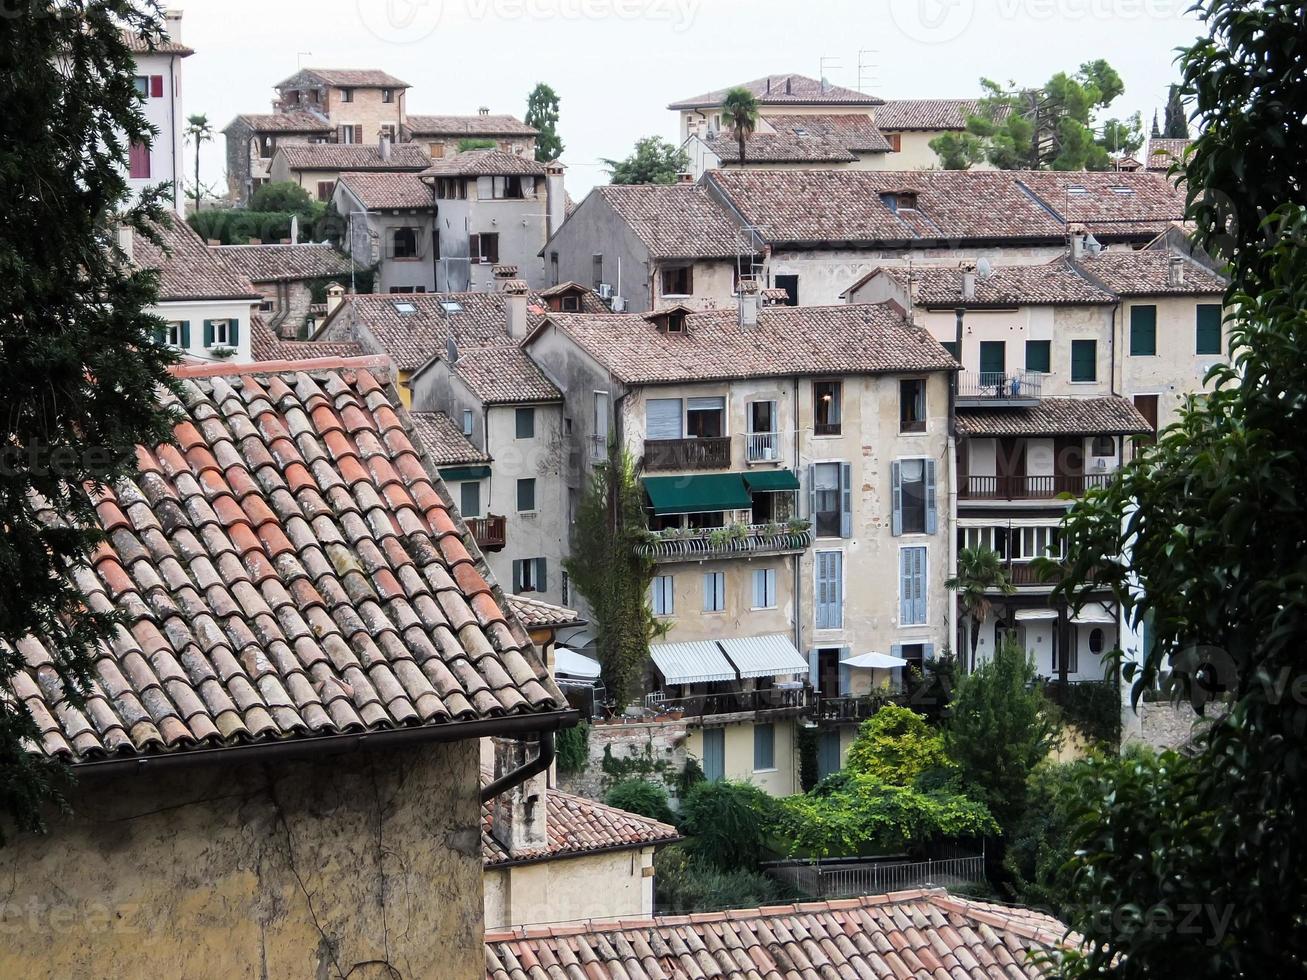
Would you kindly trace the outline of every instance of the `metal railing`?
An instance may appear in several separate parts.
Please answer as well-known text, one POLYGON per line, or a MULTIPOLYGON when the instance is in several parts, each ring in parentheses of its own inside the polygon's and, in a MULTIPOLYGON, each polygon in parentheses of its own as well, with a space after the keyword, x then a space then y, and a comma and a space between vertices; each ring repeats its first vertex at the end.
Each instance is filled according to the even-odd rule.
POLYGON ((1107 486, 1114 477, 1114 473, 1092 473, 1088 474, 1019 476, 1014 475, 994 476, 967 476, 961 483, 959 497, 966 499, 1053 499, 1063 494, 1080 495, 1090 488, 1107 486))
POLYGON ((644 444, 644 468, 650 471, 726 469, 731 465, 730 437, 710 437, 706 438, 689 438, 665 440, 646 440, 644 444))
POLYGON ((861 721, 871 717, 884 707, 891 704, 902 705, 906 703, 907 696, 905 692, 893 690, 864 696, 849 696, 819 697, 816 706, 816 718, 823 721, 861 721))
POLYGON ((844 858, 837 867, 826 864, 786 864, 769 866, 766 870, 774 876, 787 881, 814 899, 837 899, 900 891, 932 884, 952 885, 985 880, 985 858, 984 854, 919 861, 888 861, 872 859, 863 863, 853 863, 844 858))
POLYGON ((973 372, 964 370, 958 376, 958 388, 957 397, 961 400, 995 402, 1023 402, 1041 399, 1043 374, 1031 372, 973 372))
POLYGON ((662 691, 645 696, 645 707, 660 712, 681 712, 683 717, 700 718, 705 716, 751 712, 787 710, 797 712, 812 706, 815 701, 815 692, 805 684, 794 687, 694 695, 670 699, 662 691))
POLYGON ((695 531, 661 532, 669 535, 637 545, 637 553, 657 561, 682 560, 743 555, 802 553, 811 546, 813 539, 811 527, 800 531, 785 524, 773 525, 742 525, 737 528, 718 528, 695 531))
POLYGON ((498 551, 506 546, 506 517, 496 515, 488 515, 484 517, 473 517, 464 519, 478 547, 484 551, 498 551))
POLYGON ((746 436, 746 458, 748 462, 778 462, 781 458, 781 434, 777 432, 748 432, 746 436))

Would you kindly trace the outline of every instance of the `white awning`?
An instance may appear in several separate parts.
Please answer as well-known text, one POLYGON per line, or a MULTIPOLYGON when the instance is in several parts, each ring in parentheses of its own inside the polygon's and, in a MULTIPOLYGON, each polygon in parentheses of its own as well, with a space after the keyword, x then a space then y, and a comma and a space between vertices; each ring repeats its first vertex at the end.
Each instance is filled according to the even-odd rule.
POLYGON ((737 680, 736 671, 714 641, 694 641, 679 643, 655 644, 650 646, 650 654, 667 684, 683 684, 737 680))
POLYGON ((766 676, 806 674, 810 671, 807 659, 799 653, 789 638, 782 634, 751 637, 723 639, 718 641, 719 646, 737 669, 741 678, 753 678, 766 676))
POLYGON ((1117 624, 1117 617, 1102 603, 1087 603, 1080 611, 1070 617, 1070 622, 1077 625, 1094 625, 1117 624))
POLYGON ((1020 622, 1037 621, 1052 621, 1057 619, 1058 614, 1056 610, 1047 608, 1016 609, 1015 616, 1016 620, 1020 622))
POLYGON ((555 647, 554 651, 555 659, 555 674, 585 680, 594 680, 599 678, 601 673, 600 663, 565 647, 555 647))
POLYGON ((891 655, 874 652, 869 652, 841 661, 841 665, 854 668, 869 669, 889 669, 906 666, 909 661, 891 655))

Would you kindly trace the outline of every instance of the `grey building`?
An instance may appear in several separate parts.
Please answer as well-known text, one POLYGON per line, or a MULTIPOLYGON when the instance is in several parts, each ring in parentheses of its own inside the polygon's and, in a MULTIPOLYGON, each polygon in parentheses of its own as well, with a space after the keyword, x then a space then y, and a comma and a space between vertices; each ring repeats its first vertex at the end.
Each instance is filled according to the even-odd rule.
POLYGON ((376 268, 373 291, 380 293, 427 293, 436 289, 435 213, 431 187, 415 173, 359 172, 341 174, 335 184, 332 201, 344 224, 344 249, 358 267, 376 268))

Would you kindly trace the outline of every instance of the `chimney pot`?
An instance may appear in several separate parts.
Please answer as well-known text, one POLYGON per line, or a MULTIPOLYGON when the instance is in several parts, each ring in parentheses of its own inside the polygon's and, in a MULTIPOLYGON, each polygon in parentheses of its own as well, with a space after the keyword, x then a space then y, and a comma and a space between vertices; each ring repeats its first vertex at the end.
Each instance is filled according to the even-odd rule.
POLYGON ((119 247, 129 261, 134 260, 134 230, 129 225, 121 224, 117 228, 117 243, 119 247))
POLYGON ((478 114, 481 116, 485 116, 489 115, 489 108, 485 106, 478 107, 478 114))
POLYGON ((1185 281, 1185 260, 1179 256, 1171 256, 1169 260, 1168 269, 1168 285, 1175 287, 1183 285, 1185 281))
POLYGON ((974 301, 976 296, 976 266, 972 263, 964 263, 959 266, 961 277, 961 298, 965 301, 974 301))

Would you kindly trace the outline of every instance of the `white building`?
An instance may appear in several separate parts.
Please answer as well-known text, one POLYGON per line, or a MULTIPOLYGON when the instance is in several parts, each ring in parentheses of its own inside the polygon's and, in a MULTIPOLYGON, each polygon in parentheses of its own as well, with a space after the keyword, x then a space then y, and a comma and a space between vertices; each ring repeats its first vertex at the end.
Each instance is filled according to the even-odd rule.
POLYGON ((185 214, 184 116, 182 109, 182 61, 194 51, 182 43, 181 30, 182 11, 168 10, 165 15, 167 39, 151 47, 135 35, 127 35, 125 39, 134 56, 136 64, 135 87, 142 100, 142 110, 146 119, 158 132, 151 145, 133 144, 129 147, 129 186, 135 195, 149 187, 169 182, 172 186, 172 208, 179 214, 185 214))

